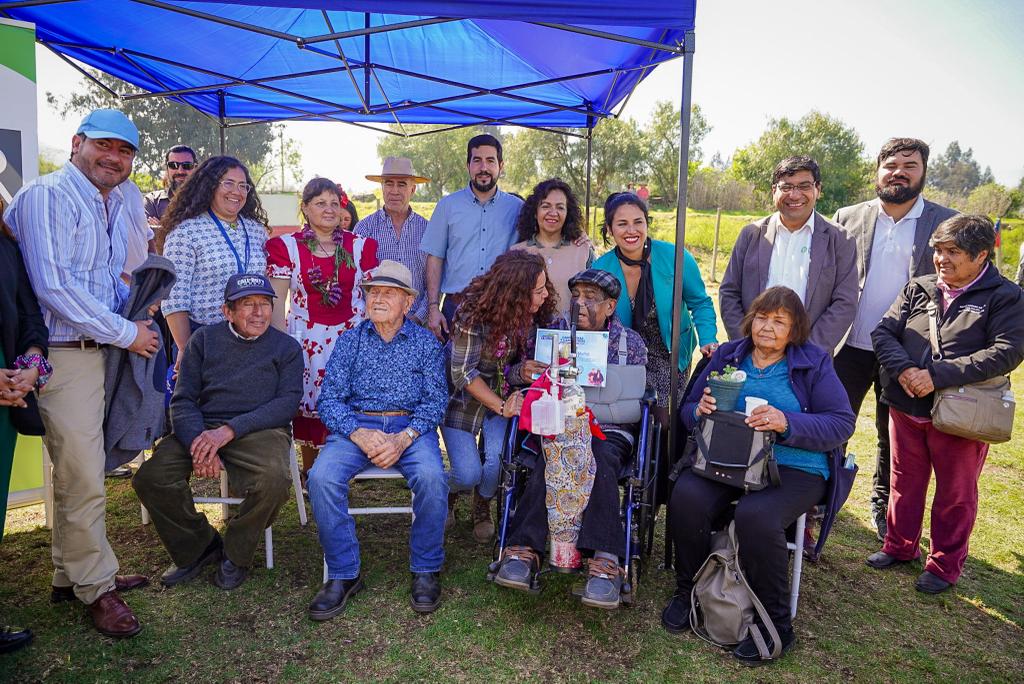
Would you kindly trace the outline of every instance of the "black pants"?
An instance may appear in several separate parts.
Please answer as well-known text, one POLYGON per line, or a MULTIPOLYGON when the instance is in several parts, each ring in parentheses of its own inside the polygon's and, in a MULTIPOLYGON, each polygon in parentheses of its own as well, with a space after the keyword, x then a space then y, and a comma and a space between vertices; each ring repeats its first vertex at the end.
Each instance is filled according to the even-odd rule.
POLYGON ((686 469, 676 482, 669 505, 671 529, 676 551, 677 588, 688 596, 693 589, 693 577, 710 554, 710 533, 720 528, 732 502, 738 500, 734 515, 739 553, 744 572, 753 590, 762 602, 776 627, 781 631, 792 628, 789 604, 789 563, 785 531, 800 516, 822 500, 827 484, 821 476, 783 466, 779 468, 781 485, 743 495, 739 489, 700 477, 686 469))
MULTIPOLYGON (((629 460, 632 450, 628 440, 620 434, 609 432, 606 440, 591 440, 596 463, 595 479, 588 503, 583 515, 577 546, 581 551, 601 551, 613 554, 622 559, 625 553, 625 533, 621 519, 618 480, 622 467, 629 460)), ((536 466, 528 478, 517 504, 515 513, 509 523, 508 544, 529 547, 545 557, 548 525, 545 497, 544 458, 538 458, 536 466)))
POLYGON ((872 508, 885 510, 888 504, 890 488, 890 450, 888 405, 880 401, 882 388, 879 373, 879 364, 874 352, 844 345, 834 359, 834 368, 847 393, 854 415, 858 414, 869 389, 874 385, 877 442, 876 465, 873 479, 872 508))

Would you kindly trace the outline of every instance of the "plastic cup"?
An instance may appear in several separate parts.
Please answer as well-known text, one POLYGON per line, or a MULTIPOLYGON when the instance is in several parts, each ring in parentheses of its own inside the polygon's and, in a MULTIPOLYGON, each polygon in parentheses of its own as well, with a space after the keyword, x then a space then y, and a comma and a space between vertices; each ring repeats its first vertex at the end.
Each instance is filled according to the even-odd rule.
POLYGON ((750 416, 757 407, 768 405, 768 401, 765 399, 757 397, 745 397, 745 412, 747 416, 750 416))

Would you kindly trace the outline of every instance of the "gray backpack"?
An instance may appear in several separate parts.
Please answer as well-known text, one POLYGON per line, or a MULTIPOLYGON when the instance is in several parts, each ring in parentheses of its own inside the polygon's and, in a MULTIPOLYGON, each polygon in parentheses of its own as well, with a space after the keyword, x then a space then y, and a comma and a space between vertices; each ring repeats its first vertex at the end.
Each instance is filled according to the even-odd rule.
POLYGON ((776 659, 781 653, 781 642, 779 634, 766 610, 749 585, 741 569, 735 533, 735 523, 731 522, 728 528, 712 535, 710 555, 695 575, 691 599, 690 623, 695 634, 714 645, 725 648, 734 647, 749 635, 753 638, 762 659, 776 659), (759 617, 773 644, 773 649, 769 650, 764 636, 754 617, 759 617))

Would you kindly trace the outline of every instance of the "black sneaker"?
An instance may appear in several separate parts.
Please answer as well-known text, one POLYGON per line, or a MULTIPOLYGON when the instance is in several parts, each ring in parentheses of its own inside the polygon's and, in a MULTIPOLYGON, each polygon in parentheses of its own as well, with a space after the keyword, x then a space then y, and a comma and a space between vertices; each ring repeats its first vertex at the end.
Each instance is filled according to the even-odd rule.
POLYGON ((172 564, 162 575, 160 579, 162 586, 171 587, 194 579, 207 565, 221 561, 223 545, 220 533, 215 533, 214 538, 195 562, 180 568, 172 564))
POLYGON ((435 611, 441 602, 440 572, 426 572, 424 573, 412 573, 411 596, 410 602, 414 611, 425 614, 435 611))
POLYGON ((365 588, 361 576, 353 579, 339 579, 326 581, 308 608, 309 618, 316 621, 324 621, 329 620, 341 613, 346 606, 348 599, 365 588))
POLYGON ((887 531, 887 523, 886 519, 887 505, 876 505, 872 505, 872 523, 876 530, 876 536, 880 542, 884 542, 887 531))
POLYGON ((28 645, 33 640, 34 636, 31 630, 7 626, 0 626, 0 653, 9 653, 20 649, 28 645))
POLYGON ((661 620, 663 627, 669 632, 673 634, 680 634, 691 630, 690 616, 691 608, 690 594, 678 592, 672 596, 669 602, 662 611, 661 620))
MULTIPOLYGON (((755 641, 749 636, 735 647, 732 654, 734 658, 743 664, 750 667, 758 667, 769 663, 777 659, 769 657, 762 659, 755 641)), ((778 659, 784 655, 792 648, 796 640, 795 634, 792 629, 779 632, 781 644, 781 650, 778 659)), ((774 641, 766 630, 762 629, 766 646, 769 652, 774 648, 774 641)))

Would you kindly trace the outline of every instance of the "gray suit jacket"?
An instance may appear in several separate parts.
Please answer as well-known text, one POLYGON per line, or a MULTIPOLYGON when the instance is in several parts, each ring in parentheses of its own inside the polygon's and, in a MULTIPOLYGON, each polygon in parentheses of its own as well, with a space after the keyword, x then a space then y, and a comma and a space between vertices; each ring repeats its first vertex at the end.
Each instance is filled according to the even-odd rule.
MULTIPOLYGON (((858 295, 855 244, 841 228, 815 212, 805 305, 811 322, 810 341, 833 353, 847 332, 855 316, 858 295)), ((720 311, 730 340, 742 337, 741 324, 744 315, 755 298, 766 289, 776 230, 769 226, 769 217, 743 227, 734 246, 719 291, 720 311)))
MULTIPOLYGON (((833 220, 844 228, 857 245, 859 282, 858 296, 863 287, 869 267, 876 223, 880 208, 880 200, 875 199, 852 206, 841 208, 837 211, 833 220)), ((932 258, 933 250, 928 243, 930 237, 939 223, 956 214, 955 210, 925 200, 922 214, 918 220, 915 235, 912 262, 906 274, 901 274, 904 283, 915 277, 932 274, 934 270, 932 258)))

